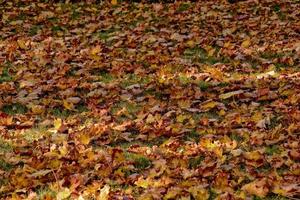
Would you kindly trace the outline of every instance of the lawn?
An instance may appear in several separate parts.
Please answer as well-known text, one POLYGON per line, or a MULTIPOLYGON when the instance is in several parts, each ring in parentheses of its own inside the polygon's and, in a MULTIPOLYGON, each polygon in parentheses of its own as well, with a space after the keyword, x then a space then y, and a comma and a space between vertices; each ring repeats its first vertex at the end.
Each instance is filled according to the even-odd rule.
POLYGON ((300 198, 300 79, 299 0, 268 0, 262 1, 248 0, 231 4, 226 1, 177 1, 173 3, 158 3, 122 1, 113 0, 96 2, 80 1, 75 2, 23 1, 7 1, 0 3, 0 199, 34 199, 49 200, 53 199, 104 200, 114 199, 173 200, 221 200, 225 199, 252 200, 284 200, 300 198))

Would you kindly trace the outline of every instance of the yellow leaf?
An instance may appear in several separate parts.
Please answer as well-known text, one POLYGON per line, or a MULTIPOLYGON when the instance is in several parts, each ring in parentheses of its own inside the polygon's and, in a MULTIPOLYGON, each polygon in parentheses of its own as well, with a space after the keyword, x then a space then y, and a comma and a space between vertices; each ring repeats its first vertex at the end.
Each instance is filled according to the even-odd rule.
POLYGON ((110 186, 109 185, 105 185, 100 191, 100 195, 98 196, 97 200, 108 200, 109 198, 110 186))
POLYGON ((189 191, 196 200, 205 200, 209 199, 209 195, 210 196, 208 191, 200 186, 194 186, 196 187, 191 187, 189 190, 189 191))
POLYGON ((18 39, 17 42, 20 48, 22 49, 26 49, 27 48, 25 44, 25 41, 20 39, 18 39))
POLYGON ((64 142, 63 146, 59 147, 59 151, 62 156, 64 156, 68 153, 67 144, 65 141, 64 142))
POLYGON ((88 135, 84 134, 82 134, 81 136, 80 134, 79 140, 81 143, 86 145, 89 144, 90 140, 90 137, 88 135))
POLYGON ((229 42, 227 42, 224 44, 224 48, 229 48, 232 44, 229 42))
POLYGON ((146 120, 146 123, 151 123, 155 122, 155 119, 153 115, 151 114, 149 114, 146 120))
POLYGON ((226 99, 232 97, 232 96, 237 95, 243 93, 243 90, 239 90, 231 92, 230 92, 223 94, 219 95, 219 98, 222 99, 226 99))
POLYGON ((286 191, 278 187, 275 188, 271 191, 276 194, 283 195, 281 196, 286 196, 286 191))
POLYGON ((219 80, 223 80, 224 79, 223 74, 223 72, 219 69, 210 67, 206 67, 208 68, 204 69, 204 73, 205 72, 209 73, 212 77, 219 80))
POLYGON ((117 3, 117 0, 111 0, 111 4, 113 5, 117 5, 118 1, 117 3))
POLYGON ((54 126, 55 130, 58 130, 62 125, 62 119, 58 118, 59 119, 54 120, 54 126))
POLYGON ((61 200, 66 199, 71 195, 71 191, 67 188, 64 188, 64 190, 59 192, 56 197, 57 200, 61 200))
POLYGON ((247 184, 242 187, 242 190, 245 191, 250 194, 255 195, 262 198, 266 196, 268 194, 269 190, 267 186, 267 181, 264 179, 257 181, 250 182, 252 183, 247 184))
POLYGON ((187 44, 189 47, 193 47, 195 44, 193 40, 189 40, 188 42, 187 40, 187 44))
POLYGON ((244 153, 244 157, 249 160, 253 160, 256 161, 262 159, 263 157, 259 151, 254 151, 250 152, 246 152, 244 153))
POLYGON ((191 104, 191 101, 187 100, 187 99, 183 100, 179 100, 178 102, 178 106, 179 104, 180 108, 185 108, 183 109, 190 108, 191 104))
POLYGON ((202 106, 203 109, 211 109, 217 106, 218 104, 218 103, 214 101, 209 101, 211 102, 206 103, 203 105, 202 106))
POLYGON ((265 73, 258 74, 256 77, 259 79, 266 78, 271 77, 269 76, 276 77, 277 75, 277 73, 273 70, 265 73))
POLYGON ((250 39, 246 39, 248 40, 243 41, 241 45, 244 49, 245 48, 249 47, 251 43, 250 39))
POLYGON ((52 171, 53 170, 41 170, 39 171, 38 171, 32 174, 28 175, 30 177, 39 177, 44 176, 52 171))
POLYGON ((143 179, 141 176, 135 183, 136 185, 143 188, 147 188, 149 185, 150 184, 148 179, 143 179))
POLYGON ((90 53, 92 54, 90 55, 95 55, 99 53, 100 51, 101 53, 101 47, 99 45, 91 49, 90 53))
POLYGON ((257 123, 259 121, 263 119, 263 116, 261 112, 257 112, 251 116, 251 120, 252 120, 257 123))
POLYGON ((224 116, 226 114, 225 109, 224 111, 223 109, 219 111, 219 115, 222 116, 224 116))
POLYGON ((208 56, 213 56, 213 55, 215 51, 216 50, 212 48, 212 50, 211 48, 208 52, 208 56))
POLYGON ((35 114, 40 114, 44 112, 44 107, 39 105, 33 105, 31 108, 32 112, 35 114))
POLYGON ((66 109, 71 110, 74 108, 74 104, 70 102, 66 101, 68 100, 63 100, 63 104, 66 109))
POLYGON ((182 123, 185 119, 189 118, 187 116, 181 114, 180 116, 179 114, 176 118, 177 122, 182 123))

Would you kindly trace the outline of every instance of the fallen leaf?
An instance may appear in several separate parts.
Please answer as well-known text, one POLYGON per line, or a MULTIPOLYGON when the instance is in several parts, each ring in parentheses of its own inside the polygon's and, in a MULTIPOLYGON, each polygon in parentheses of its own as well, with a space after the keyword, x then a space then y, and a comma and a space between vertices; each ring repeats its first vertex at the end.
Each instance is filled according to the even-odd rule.
POLYGON ((55 130, 59 130, 62 125, 62 119, 58 118, 54 120, 54 128, 55 130))
POLYGON ((100 194, 97 198, 97 200, 108 200, 109 199, 110 187, 109 185, 106 185, 100 190, 100 194))
POLYGON ((248 48, 249 47, 251 43, 250 39, 246 39, 248 40, 244 40, 241 45, 243 48, 248 48))
POLYGON ((255 195, 262 198, 266 196, 268 194, 269 190, 269 189, 267 185, 267 181, 264 179, 260 179, 262 180, 257 180, 247 184, 242 187, 242 191, 243 190, 250 194, 255 195))
POLYGON ((245 91, 241 90, 236 90, 238 91, 234 91, 219 95, 219 98, 222 99, 227 99, 231 97, 236 95, 241 94, 245 91))
POLYGON ((201 107, 201 108, 206 110, 209 109, 215 108, 218 104, 218 102, 212 101, 210 101, 210 102, 202 104, 201 107))
POLYGON ((57 193, 56 199, 59 200, 63 200, 68 198, 69 196, 70 198, 71 192, 68 188, 64 188, 63 190, 57 193))
POLYGON ((118 1, 116 0, 111 0, 111 4, 113 5, 117 5, 118 1))
POLYGON ((42 170, 38 171, 32 174, 28 175, 30 177, 35 177, 44 176, 49 173, 53 171, 51 170, 42 170))

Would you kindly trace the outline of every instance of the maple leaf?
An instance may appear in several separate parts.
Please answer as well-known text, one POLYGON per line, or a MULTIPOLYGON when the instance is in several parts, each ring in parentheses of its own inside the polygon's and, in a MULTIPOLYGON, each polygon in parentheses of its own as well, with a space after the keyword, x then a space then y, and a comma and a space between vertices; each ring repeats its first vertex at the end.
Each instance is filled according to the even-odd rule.
POLYGON ((300 171, 298 166, 300 157, 298 137, 300 116, 299 107, 300 98, 299 81, 299 55, 300 50, 297 34, 299 2, 295 1, 270 1, 252 6, 252 1, 239 1, 234 4, 206 1, 150 3, 112 0, 100 3, 90 0, 77 3, 67 1, 58 3, 22 1, 4 1, 1 10, 2 21, 0 46, 0 199, 7 199, 132 199, 237 199, 268 198, 271 193, 293 198, 299 194, 298 178, 300 171))
POLYGON ((102 188, 101 188, 99 196, 96 198, 99 200, 108 200, 109 199, 110 187, 109 185, 106 185, 102 188))
POLYGON ((242 190, 246 191, 247 193, 255 195, 259 197, 264 197, 268 194, 269 190, 266 179, 260 179, 262 180, 257 180, 247 184, 242 187, 242 190))
POLYGON ((67 188, 64 188, 62 191, 58 192, 57 197, 55 197, 59 200, 63 200, 66 199, 71 195, 71 191, 67 188))

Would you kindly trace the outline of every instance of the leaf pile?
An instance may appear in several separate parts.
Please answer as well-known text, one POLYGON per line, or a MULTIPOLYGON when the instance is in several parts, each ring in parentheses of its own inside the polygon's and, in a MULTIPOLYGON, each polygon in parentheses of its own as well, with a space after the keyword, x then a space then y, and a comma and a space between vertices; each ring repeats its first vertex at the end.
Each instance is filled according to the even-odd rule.
POLYGON ((130 3, 116 1, 97 3, 44 3, 36 1, 8 1, 0 5, 1 17, 0 30, 0 199, 7 199, 177 199, 282 199, 299 196, 300 192, 300 79, 299 0, 282 1, 278 0, 253 1, 249 0, 232 4, 222 1, 177 2, 168 4, 130 3))

